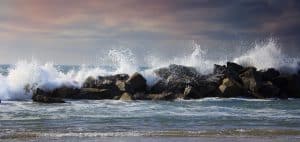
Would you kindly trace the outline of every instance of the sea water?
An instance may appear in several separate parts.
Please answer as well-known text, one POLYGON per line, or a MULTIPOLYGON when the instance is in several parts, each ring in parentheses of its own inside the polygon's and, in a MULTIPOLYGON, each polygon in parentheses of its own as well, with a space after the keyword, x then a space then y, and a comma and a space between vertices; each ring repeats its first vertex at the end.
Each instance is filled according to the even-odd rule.
MULTIPOLYGON (((227 60, 210 60, 206 58, 207 52, 195 43, 194 51, 189 55, 168 60, 161 60, 157 57, 149 56, 146 64, 138 64, 136 58, 129 49, 110 50, 108 56, 112 62, 107 65, 73 65, 55 65, 51 63, 40 63, 36 60, 28 61, 20 61, 15 64, 0 66, 0 107, 0 137, 1 141, 11 140, 20 141, 26 140, 31 141, 45 141, 49 140, 78 141, 83 140, 96 141, 100 138, 104 141, 157 141, 156 137, 160 137, 159 141, 182 141, 181 136, 190 141, 197 141, 201 139, 207 141, 229 141, 239 139, 243 141, 258 141, 262 138, 277 138, 281 141, 300 140, 300 100, 296 99, 281 100, 273 99, 262 100, 258 99, 230 98, 232 99, 209 98, 194 100, 158 101, 149 101, 83 100, 78 101, 70 100, 63 104, 39 104, 31 101, 32 92, 37 88, 52 89, 65 85, 79 88, 87 77, 123 73, 131 74, 138 71, 145 77, 149 86, 153 85, 159 79, 152 71, 173 63, 195 67, 200 73, 205 74, 212 72, 214 64, 225 64, 227 60)), ((271 40, 263 44, 258 44, 253 48, 237 57, 233 57, 230 61, 249 66, 255 66, 259 69, 275 68, 283 72, 294 73, 298 72, 299 58, 290 58, 282 53, 275 41, 271 40)))

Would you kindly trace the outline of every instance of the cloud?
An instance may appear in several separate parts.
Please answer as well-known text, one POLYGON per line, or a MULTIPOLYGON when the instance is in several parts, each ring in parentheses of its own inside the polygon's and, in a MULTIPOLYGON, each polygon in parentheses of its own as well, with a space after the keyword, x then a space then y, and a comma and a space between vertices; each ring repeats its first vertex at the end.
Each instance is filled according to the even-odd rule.
POLYGON ((146 0, 84 0, 13 0, 9 2, 1 2, 1 8, 5 7, 4 14, 0 14, 0 32, 4 31, 13 37, 23 37, 27 35, 39 37, 52 38, 90 38, 95 39, 100 38, 151 39, 193 39, 226 40, 235 39, 239 36, 252 38, 256 36, 265 35, 276 34, 276 36, 298 36, 299 26, 300 24, 298 20, 300 5, 298 0, 292 0, 288 1, 280 0, 228 0, 224 1, 216 0, 146 0))

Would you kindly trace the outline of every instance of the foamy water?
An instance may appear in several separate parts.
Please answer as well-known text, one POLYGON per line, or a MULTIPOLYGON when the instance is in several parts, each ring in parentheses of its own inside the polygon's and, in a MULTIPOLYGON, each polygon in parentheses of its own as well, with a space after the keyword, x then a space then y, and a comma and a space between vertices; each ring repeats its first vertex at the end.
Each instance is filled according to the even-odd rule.
MULTIPOLYGON (((138 59, 131 50, 122 48, 120 49, 113 49, 108 52, 107 57, 112 63, 108 64, 111 68, 97 66, 91 67, 82 65, 78 70, 73 69, 66 71, 62 71, 56 66, 51 63, 42 64, 35 60, 29 61, 19 61, 9 69, 3 68, 0 70, 2 74, 8 73, 5 75, 0 75, 0 100, 22 100, 31 99, 32 91, 33 90, 39 87, 45 89, 53 89, 62 85, 77 87, 80 87, 86 78, 90 76, 109 75, 119 73, 125 73, 132 74, 137 71, 143 74, 147 80, 148 86, 153 84, 159 79, 154 75, 153 70, 158 68, 167 66, 170 64, 177 64, 195 67, 200 73, 206 74, 212 72, 214 64, 225 64, 228 60, 212 60, 207 58, 208 52, 198 44, 194 44, 193 48, 193 52, 181 57, 177 57, 167 60, 163 60, 153 55, 147 55, 142 59, 138 59), (138 64, 138 60, 144 60, 145 64, 138 64)), ((299 59, 297 58, 290 58, 286 55, 284 55, 274 40, 271 39, 265 43, 257 44, 248 51, 239 56, 234 57, 232 61, 246 66, 254 66, 260 69, 264 69, 272 67, 283 71, 292 73, 297 71, 299 59)))
POLYGON ((3 101, 0 107, 0 139, 14 139, 35 138, 41 141, 44 137, 62 139, 70 137, 77 138, 90 138, 94 140, 105 137, 148 137, 152 136, 157 137, 163 136, 174 137, 267 137, 288 136, 292 138, 300 137, 300 115, 299 100, 295 99, 291 100, 264 100, 256 99, 252 100, 242 99, 231 99, 207 98, 200 100, 177 100, 172 102, 164 101, 130 101, 130 102, 115 100, 90 100, 72 101, 62 104, 42 104, 29 101, 3 101))

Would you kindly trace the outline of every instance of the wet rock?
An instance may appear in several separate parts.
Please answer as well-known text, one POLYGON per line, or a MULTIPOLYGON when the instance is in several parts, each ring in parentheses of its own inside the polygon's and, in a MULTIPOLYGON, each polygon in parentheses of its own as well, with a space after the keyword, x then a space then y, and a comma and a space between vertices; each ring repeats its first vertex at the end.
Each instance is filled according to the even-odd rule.
POLYGON ((65 86, 61 86, 63 87, 60 87, 56 89, 55 88, 52 92, 52 96, 51 94, 52 97, 61 98, 72 98, 72 96, 77 95, 80 91, 80 89, 72 87, 65 86))
POLYGON ((135 73, 126 80, 126 85, 127 83, 130 89, 131 92, 132 90, 132 93, 139 92, 145 92, 145 91, 147 87, 146 80, 142 75, 138 73, 135 73))
POLYGON ((184 91, 184 96, 183 94, 184 98, 182 99, 196 99, 203 98, 205 97, 205 93, 204 95, 203 93, 199 91, 195 88, 191 86, 187 86, 184 91))
POLYGON ((266 71, 262 71, 262 80, 265 81, 270 81, 274 79, 274 78, 279 76, 280 74, 281 73, 273 68, 269 68, 271 69, 267 69, 266 71))
POLYGON ((84 87, 82 88, 93 88, 106 89, 110 89, 110 87, 114 86, 117 81, 124 81, 128 79, 130 77, 126 74, 116 74, 118 75, 104 76, 99 76, 96 78, 92 77, 88 77, 85 81, 82 86, 84 87))
POLYGON ((243 88, 235 83, 235 82, 228 78, 226 78, 221 82, 223 83, 219 86, 218 90, 219 88, 219 97, 227 97, 225 98, 232 97, 237 97, 244 96, 244 92, 245 92, 243 88))
POLYGON ((187 83, 193 82, 200 78, 202 76, 196 69, 192 67, 188 67, 180 65, 171 64, 168 68, 162 68, 154 71, 155 74, 159 77, 168 82, 170 82, 179 81, 187 83))
POLYGON ((262 84, 262 78, 260 73, 256 71, 256 68, 250 67, 248 68, 244 71, 239 76, 242 81, 244 88, 245 88, 251 91, 252 92, 256 93, 261 86, 262 84))
POLYGON ((227 70, 226 66, 224 65, 220 65, 214 64, 213 74, 225 74, 227 70))
POLYGON ((52 97, 50 92, 44 91, 40 89, 37 89, 33 94, 32 99, 34 102, 47 103, 65 103, 65 101, 64 101, 60 98, 58 98, 52 97))
POLYGON ((227 66, 226 67, 228 72, 233 72, 240 73, 244 68, 244 67, 235 63, 231 62, 227 62, 227 66))
POLYGON ((122 95, 119 93, 117 93, 113 90, 105 89, 89 88, 81 88, 79 93, 77 95, 71 96, 73 97, 69 99, 85 99, 96 100, 109 99, 113 99, 117 96, 118 96, 122 95))
POLYGON ((132 76, 125 81, 120 81, 120 80, 116 82, 116 86, 118 87, 120 91, 124 92, 128 92, 133 94, 137 92, 145 92, 147 87, 146 80, 142 75, 138 73, 134 73, 132 76))
POLYGON ((280 89, 274 85, 273 84, 272 82, 268 81, 269 82, 264 82, 261 86, 258 91, 259 95, 260 96, 264 98, 285 98, 285 96, 280 95, 280 89))
POLYGON ((126 92, 122 94, 120 98, 120 100, 125 101, 129 101, 133 100, 132 95, 126 92))
POLYGON ((280 93, 286 95, 291 98, 300 98, 300 76, 298 75, 282 75, 277 77, 272 80, 272 83, 278 87, 279 89, 280 87, 280 93))

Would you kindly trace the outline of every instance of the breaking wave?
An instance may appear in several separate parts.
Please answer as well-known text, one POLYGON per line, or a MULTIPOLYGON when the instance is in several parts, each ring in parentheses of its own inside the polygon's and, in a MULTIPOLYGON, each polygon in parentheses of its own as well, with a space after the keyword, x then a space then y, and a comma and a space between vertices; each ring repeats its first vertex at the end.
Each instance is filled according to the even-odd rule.
MULTIPOLYGON (((228 60, 213 60, 207 58, 208 52, 198 44, 194 43, 193 52, 182 57, 178 57, 168 60, 163 60, 153 55, 146 56, 142 59, 137 59, 137 58, 130 49, 113 49, 108 52, 108 59, 112 62, 105 66, 95 66, 91 67, 83 65, 78 68, 80 69, 71 69, 67 71, 62 71, 52 63, 41 64, 37 61, 20 61, 13 65, 6 71, 7 75, 0 74, 0 100, 25 100, 31 98, 32 91, 39 87, 45 89, 53 89, 63 85, 76 87, 80 87, 86 78, 90 76, 109 75, 119 73, 126 73, 131 74, 137 71, 145 76, 149 85, 154 83, 159 79, 154 75, 153 70, 171 64, 178 64, 195 67, 200 73, 206 74, 212 72, 214 64, 225 64, 228 60), (137 60, 143 60, 145 64, 138 64, 137 60)), ((260 69, 273 68, 292 73, 296 72, 298 70, 299 62, 299 58, 291 58, 283 54, 281 50, 277 45, 276 40, 270 39, 267 43, 257 44, 251 49, 240 56, 232 58, 232 61, 246 66, 254 66, 260 69)))

